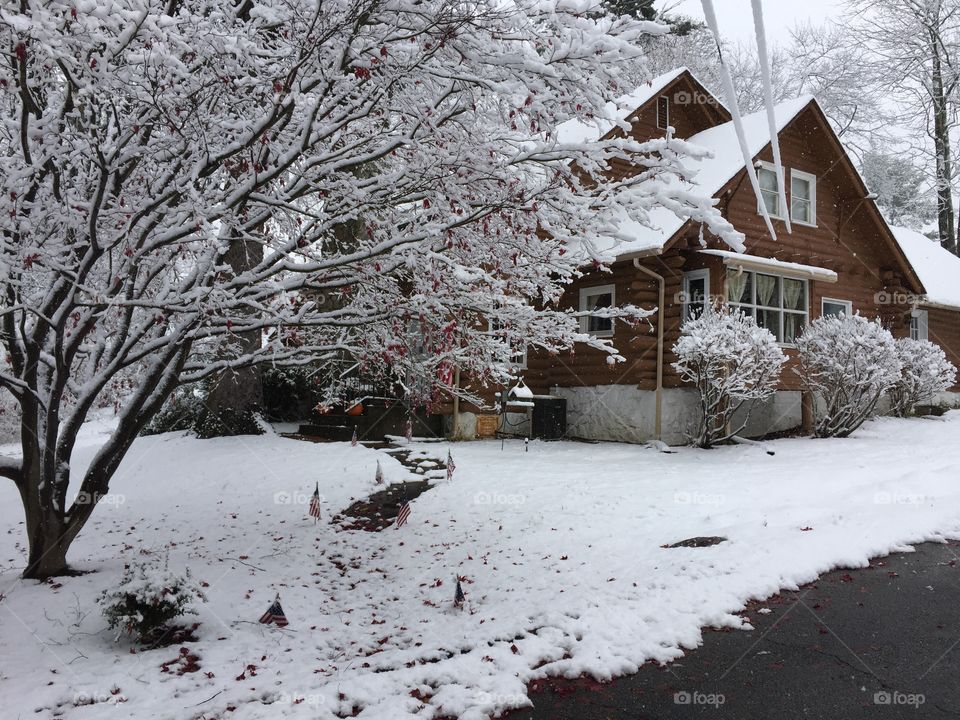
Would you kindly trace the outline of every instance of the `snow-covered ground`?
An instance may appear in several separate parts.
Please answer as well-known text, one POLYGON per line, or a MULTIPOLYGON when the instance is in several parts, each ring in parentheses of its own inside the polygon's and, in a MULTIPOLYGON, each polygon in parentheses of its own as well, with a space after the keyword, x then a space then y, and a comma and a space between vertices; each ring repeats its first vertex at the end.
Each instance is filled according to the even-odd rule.
MULTIPOLYGON (((176 433, 140 439, 134 445, 107 498, 71 551, 74 566, 95 572, 45 585, 17 579, 24 562, 22 513, 12 485, 0 485, 0 687, 4 717, 127 718, 332 718, 477 717, 526 702, 525 682, 548 674, 605 678, 632 671, 647 660, 667 661, 700 644, 702 626, 750 627, 744 603, 805 582, 834 566, 865 566, 869 558, 924 540, 960 535, 960 412, 942 418, 871 421, 850 440, 778 440, 773 458, 757 445, 665 454, 628 444, 533 443, 525 454, 522 441, 455 444, 456 475, 415 500, 409 524, 377 533, 339 530, 328 523, 331 514, 372 491, 377 458, 391 483, 409 477, 408 470, 382 452, 341 444, 313 444, 269 436, 199 441, 176 433), (116 644, 93 599, 119 579, 123 564, 146 550, 163 552, 168 543, 171 567, 187 567, 206 584, 207 603, 199 607, 199 641, 187 644, 201 668, 181 676, 160 666, 178 656, 178 646, 136 653, 125 639, 116 644), (278 590, 291 625, 283 630, 256 623, 278 590), (316 480, 324 497, 324 520, 317 526, 307 516, 307 501, 316 480), (708 548, 663 548, 691 536, 726 536, 729 541, 708 548), (466 577, 467 608, 452 606, 455 573, 466 577)), ((77 453, 78 466, 89 460, 104 428, 91 424, 77 453)), ((421 444, 416 449, 442 460, 447 444, 421 444)))

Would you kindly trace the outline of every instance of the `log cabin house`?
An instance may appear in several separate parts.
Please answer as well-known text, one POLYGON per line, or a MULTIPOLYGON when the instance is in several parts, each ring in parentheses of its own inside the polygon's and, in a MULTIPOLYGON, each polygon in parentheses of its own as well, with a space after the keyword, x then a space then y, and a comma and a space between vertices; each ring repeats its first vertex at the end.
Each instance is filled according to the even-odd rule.
MULTIPOLYGON (((774 109, 785 178, 786 207, 780 207, 766 112, 743 117, 748 145, 777 238, 769 236, 745 167, 729 112, 688 70, 681 68, 659 77, 627 98, 631 109, 622 116, 635 140, 661 137, 671 128, 675 136, 711 150, 713 157, 687 163, 692 191, 714 198, 725 217, 745 236, 745 253, 735 252, 692 221, 683 221, 665 209, 652 212, 653 228, 639 225, 620 229, 630 239, 616 246, 616 258, 607 271, 590 272, 566 289, 563 304, 584 311, 625 303, 659 310, 641 330, 598 317, 582 318, 583 330, 612 340, 627 362, 609 365, 603 353, 585 347, 557 357, 529 350, 520 374, 533 393, 566 399, 567 436, 588 439, 639 442, 660 439, 668 443, 683 443, 696 412, 696 391, 683 385, 671 364, 677 360, 671 351, 685 317, 704 304, 718 298, 745 309, 774 334, 788 356, 775 398, 753 411, 745 435, 758 436, 800 428, 810 421, 809 403, 792 368, 797 360, 794 340, 811 320, 829 313, 854 313, 880 318, 896 336, 925 336, 948 343, 951 360, 960 366, 960 291, 953 291, 957 305, 940 302, 921 304, 926 288, 908 258, 911 242, 895 236, 815 99, 809 95, 781 103, 774 109), (788 233, 783 219, 790 213, 792 232, 788 233)), ((578 140, 627 132, 619 125, 598 128, 573 121, 558 128, 559 135, 578 140)), ((460 408, 456 425, 458 436, 473 436, 478 418, 460 408)), ((528 431, 520 421, 509 422, 501 430, 528 431)), ((614 169, 629 174, 631 166, 614 169)))

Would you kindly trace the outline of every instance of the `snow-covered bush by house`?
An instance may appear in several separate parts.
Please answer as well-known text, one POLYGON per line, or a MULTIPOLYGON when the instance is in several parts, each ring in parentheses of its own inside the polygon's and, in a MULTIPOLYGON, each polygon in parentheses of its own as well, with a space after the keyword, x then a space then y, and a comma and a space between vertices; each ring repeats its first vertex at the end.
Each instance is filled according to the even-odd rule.
POLYGON ((799 364, 796 369, 805 387, 814 395, 815 433, 818 437, 846 437, 872 415, 881 397, 900 379, 901 363, 893 336, 878 320, 870 321, 858 315, 849 316, 824 316, 812 322, 798 340, 799 364))
POLYGON ((195 600, 205 601, 205 597, 199 585, 191 578, 188 568, 183 575, 170 572, 165 558, 162 562, 158 556, 152 556, 145 560, 133 562, 125 566, 121 582, 116 586, 103 591, 98 599, 111 629, 117 629, 118 635, 125 633, 145 642, 156 641, 171 621, 186 614, 197 614, 190 605, 195 600))
POLYGON ((685 381, 692 383, 699 393, 700 412, 690 438, 695 445, 705 448, 736 435, 746 426, 753 402, 764 400, 773 394, 786 356, 777 345, 775 337, 767 329, 758 327, 754 319, 737 309, 708 307, 700 316, 685 323, 673 349, 679 360, 672 365, 685 381), (747 411, 736 424, 732 423, 734 416, 744 406, 747 411))
POLYGON ((892 414, 901 417, 908 415, 921 402, 932 400, 937 394, 946 390, 954 384, 956 377, 956 368, 948 359, 942 348, 928 340, 915 340, 911 338, 904 338, 896 341, 896 351, 902 365, 899 379, 889 391, 892 414))

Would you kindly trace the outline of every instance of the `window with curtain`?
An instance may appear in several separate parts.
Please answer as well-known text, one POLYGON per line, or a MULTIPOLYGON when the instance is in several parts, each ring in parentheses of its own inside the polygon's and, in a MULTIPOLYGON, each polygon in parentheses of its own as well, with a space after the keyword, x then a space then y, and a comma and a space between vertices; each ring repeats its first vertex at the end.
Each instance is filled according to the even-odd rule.
POLYGON ((757 170, 762 199, 767 211, 768 215, 776 217, 782 217, 779 205, 779 190, 777 174, 774 169, 767 167, 761 167, 757 170))
POLYGON ((767 329, 776 337, 777 341, 786 344, 793 344, 806 326, 808 319, 808 281, 730 268, 727 272, 726 279, 727 299, 729 304, 754 317, 758 325, 767 329))

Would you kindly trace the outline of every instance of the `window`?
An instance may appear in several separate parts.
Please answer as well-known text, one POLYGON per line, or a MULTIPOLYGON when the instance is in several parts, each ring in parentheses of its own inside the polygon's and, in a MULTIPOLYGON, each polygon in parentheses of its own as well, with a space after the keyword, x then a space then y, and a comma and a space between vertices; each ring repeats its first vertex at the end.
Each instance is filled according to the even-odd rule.
POLYGON ((910 322, 910 337, 915 340, 928 340, 928 311, 924 310, 914 310, 911 315, 910 322))
MULTIPOLYGON (((615 301, 615 285, 605 285, 580 289, 580 311, 589 312, 614 307, 615 301)), ((581 318, 581 330, 597 337, 611 337, 613 333, 613 319, 608 317, 587 316, 581 318)))
MULTIPOLYGON (((773 166, 767 163, 762 163, 757 170, 762 199, 767 211, 768 215, 772 217, 782 218, 782 213, 779 204, 779 187, 777 174, 773 166)), ((758 212, 762 211, 758 202, 758 212)))
POLYGON ((685 320, 699 316, 703 311, 709 299, 709 270, 702 269, 685 273, 683 277, 683 294, 682 298, 683 308, 682 318, 685 320))
POLYGON ((512 352, 509 359, 510 366, 514 369, 526 369, 527 365, 527 348, 524 342, 511 334, 503 323, 497 320, 491 320, 489 324, 491 333, 509 343, 512 352))
POLYGON ((758 325, 767 329, 783 344, 793 344, 806 326, 808 317, 807 302, 807 281, 749 271, 728 269, 726 279, 727 301, 733 306, 754 317, 758 325))
POLYGON ((670 101, 669 96, 661 96, 658 98, 657 111, 657 128, 665 129, 669 126, 670 118, 670 101))
POLYGON ((823 298, 822 303, 821 316, 831 316, 844 315, 846 318, 852 316, 852 305, 851 301, 839 300, 827 298, 823 298))
POLYGON ((792 169, 791 174, 791 220, 799 224, 815 226, 816 222, 816 178, 811 174, 792 169))

